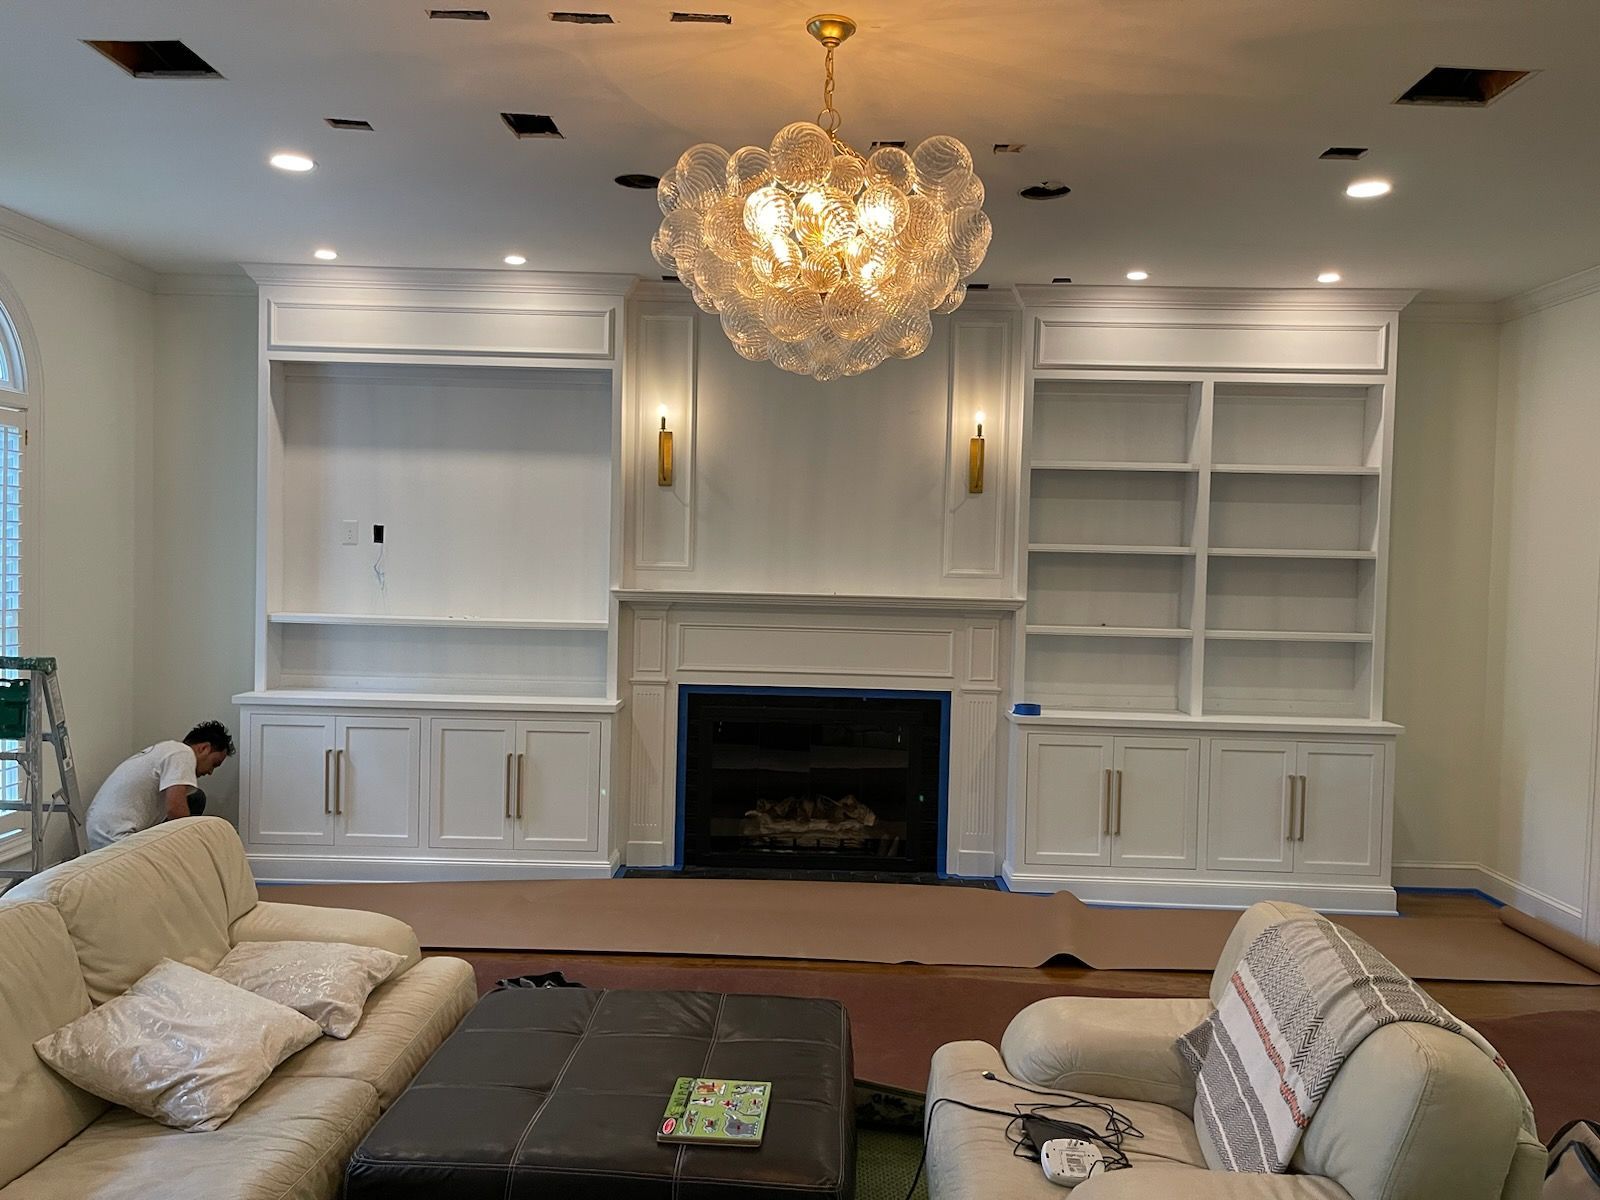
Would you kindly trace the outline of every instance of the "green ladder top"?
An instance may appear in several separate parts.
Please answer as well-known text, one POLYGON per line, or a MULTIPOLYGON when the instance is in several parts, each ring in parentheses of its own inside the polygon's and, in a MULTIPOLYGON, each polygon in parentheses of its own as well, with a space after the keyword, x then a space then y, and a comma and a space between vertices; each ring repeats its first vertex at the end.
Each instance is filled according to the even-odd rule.
POLYGON ((53 673, 57 670, 57 660, 53 657, 22 657, 0 656, 0 670, 31 671, 37 671, 53 673))

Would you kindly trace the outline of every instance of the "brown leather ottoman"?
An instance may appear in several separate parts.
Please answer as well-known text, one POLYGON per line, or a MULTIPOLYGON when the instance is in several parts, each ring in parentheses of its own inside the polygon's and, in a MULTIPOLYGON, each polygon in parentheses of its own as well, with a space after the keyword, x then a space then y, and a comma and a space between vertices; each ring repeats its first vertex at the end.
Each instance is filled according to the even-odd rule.
POLYGON ((492 993, 481 1000, 359 1146, 345 1171, 346 1200, 548 1200, 571 1197, 610 1200, 743 1200, 853 1197, 855 1145, 852 1048, 847 1012, 835 1001, 786 997, 574 989, 513 989, 492 993), (655 1142, 657 1126, 676 1078, 701 1075, 773 1081, 772 1101, 763 1144, 757 1148, 668 1146, 655 1142))

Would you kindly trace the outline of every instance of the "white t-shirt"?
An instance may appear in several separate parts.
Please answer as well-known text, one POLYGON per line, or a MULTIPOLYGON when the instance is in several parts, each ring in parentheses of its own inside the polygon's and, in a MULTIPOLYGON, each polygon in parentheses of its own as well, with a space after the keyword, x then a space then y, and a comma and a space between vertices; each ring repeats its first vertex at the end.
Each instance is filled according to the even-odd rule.
POLYGON ((103 783, 87 810, 86 831, 90 850, 99 849, 131 834, 154 826, 165 820, 168 810, 161 793, 167 788, 178 785, 197 786, 195 752, 182 742, 168 740, 148 747, 122 762, 103 783))

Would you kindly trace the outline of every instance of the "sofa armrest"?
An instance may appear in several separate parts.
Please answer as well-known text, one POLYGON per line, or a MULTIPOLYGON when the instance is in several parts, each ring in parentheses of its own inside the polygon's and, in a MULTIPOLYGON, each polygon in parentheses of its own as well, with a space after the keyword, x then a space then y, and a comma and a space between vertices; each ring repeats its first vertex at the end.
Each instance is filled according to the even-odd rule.
POLYGON ((1332 1180, 1320 1176, 1285 1174, 1253 1174, 1211 1171, 1196 1167, 1140 1163, 1131 1169, 1099 1174, 1072 1190, 1073 1200, 1171 1200, 1174 1196, 1187 1200, 1350 1200, 1349 1193, 1332 1180))
POLYGON ((1056 997, 1033 1003, 1016 1016, 1004 1034, 1000 1051, 1011 1074, 1043 1089, 1153 1102, 1192 1114, 1194 1103, 1194 1077, 1173 1046, 1176 1039, 1199 1024, 1212 1011, 1207 999, 1128 999, 1085 997, 1056 997))
POLYGON ((383 949, 403 956, 405 960, 392 978, 396 978, 421 960, 420 948, 414 930, 405 923, 387 915, 364 911, 262 901, 232 924, 229 931, 231 943, 290 941, 340 942, 383 949))

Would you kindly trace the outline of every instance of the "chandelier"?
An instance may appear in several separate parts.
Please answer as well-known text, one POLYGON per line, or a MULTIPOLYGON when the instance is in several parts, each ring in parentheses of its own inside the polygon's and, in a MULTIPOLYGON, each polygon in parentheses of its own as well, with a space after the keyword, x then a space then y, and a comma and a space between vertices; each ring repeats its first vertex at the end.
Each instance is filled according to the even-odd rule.
POLYGON ((720 314, 722 328, 739 355, 824 382, 870 370, 888 358, 911 358, 925 351, 932 334, 931 314, 953 312, 966 297, 965 280, 981 265, 991 239, 991 224, 983 209, 985 194, 967 148, 953 136, 931 136, 911 151, 884 144, 865 157, 838 137, 842 119, 833 105, 835 49, 857 29, 848 17, 821 14, 806 28, 826 49, 823 107, 815 122, 794 122, 778 132, 769 147, 745 146, 732 153, 707 142, 690 147, 661 179, 657 196, 664 218, 651 246, 656 261, 689 288, 700 309, 720 314))

